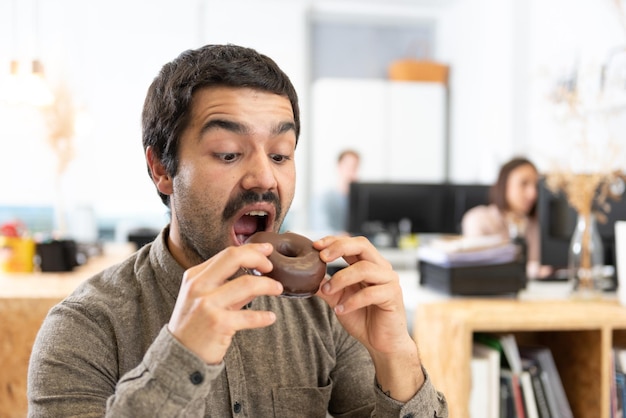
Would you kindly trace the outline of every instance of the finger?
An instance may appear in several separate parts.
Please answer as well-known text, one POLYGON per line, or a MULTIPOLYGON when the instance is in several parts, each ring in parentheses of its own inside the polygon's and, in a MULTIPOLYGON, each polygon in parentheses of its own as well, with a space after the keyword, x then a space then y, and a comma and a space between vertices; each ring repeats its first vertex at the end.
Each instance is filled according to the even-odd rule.
POLYGON ((269 311, 241 310, 226 312, 223 316, 227 328, 236 331, 247 329, 263 328, 273 324, 276 320, 276 313, 269 311))
POLYGON ((343 292, 341 297, 334 307, 334 311, 339 315, 347 314, 369 306, 376 306, 380 309, 393 311, 403 307, 398 305, 398 301, 402 302, 402 298, 396 298, 397 291, 391 283, 382 285, 365 287, 355 292, 343 292))
POLYGON ((241 330, 266 327, 276 322, 276 316, 273 312, 265 311, 240 310, 234 311, 216 309, 209 301, 205 301, 197 307, 198 313, 202 312, 202 315, 191 315, 196 320, 186 320, 184 326, 174 326, 170 320, 168 327, 175 337, 184 345, 202 358, 209 364, 217 364, 222 361, 231 344, 235 333, 241 330))
POLYGON ((214 291, 216 298, 222 306, 234 310, 238 310, 249 303, 256 297, 265 295, 276 296, 281 294, 284 290, 281 283, 273 279, 266 276, 246 275, 242 275, 226 283, 222 286, 214 291))
MULTIPOLYGON (((228 247, 210 259, 218 268, 214 272, 227 277, 232 277, 239 269, 243 268, 249 270, 256 270, 260 272, 268 272, 272 270, 272 265, 268 258, 273 249, 272 245, 268 243, 253 243, 240 246, 234 246, 228 247)), ((210 264, 207 265, 207 269, 210 265, 210 264)))
POLYGON ((342 269, 333 275, 332 278, 322 285, 322 291, 328 295, 336 293, 351 286, 358 285, 362 287, 384 284, 394 282, 399 286, 399 278, 396 272, 390 269, 385 268, 368 261, 360 261, 346 268, 342 269))
POLYGON ((267 257, 272 253, 272 244, 262 243, 260 244, 248 244, 238 247, 228 247, 206 261, 187 270, 183 277, 183 286, 187 287, 189 291, 192 295, 199 294, 219 286, 235 275, 241 268, 257 270, 261 272, 266 272, 271 271, 272 265, 267 257))
POLYGON ((315 295, 319 297, 325 301, 329 306, 334 307, 336 306, 342 294, 338 293, 331 293, 327 291, 324 291, 324 286, 326 282, 326 281, 327 280, 323 281, 320 287, 315 295))
POLYGON ((391 264, 384 258, 368 239, 362 236, 356 237, 342 237, 330 236, 320 239, 314 243, 315 248, 320 249, 320 258, 327 263, 331 262, 341 257, 343 257, 350 265, 359 260, 366 260, 384 266, 391 268, 391 264))

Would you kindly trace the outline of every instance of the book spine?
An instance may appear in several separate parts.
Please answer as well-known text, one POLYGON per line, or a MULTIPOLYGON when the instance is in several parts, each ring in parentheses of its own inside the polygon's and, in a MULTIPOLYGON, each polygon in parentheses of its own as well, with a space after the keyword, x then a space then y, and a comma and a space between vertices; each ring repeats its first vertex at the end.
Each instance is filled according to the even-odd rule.
POLYGON ((535 396, 535 400, 537 405, 538 413, 540 418, 552 418, 551 416, 545 391, 539 375, 539 372, 536 367, 532 367, 534 368, 529 369, 531 380, 532 385, 535 396))
POLYGON ((521 384, 520 380, 520 376, 517 374, 513 374, 512 377, 513 396, 516 413, 517 418, 526 418, 526 414, 525 410, 521 384))
POLYGON ((624 408, 626 408, 626 375, 618 370, 615 373, 615 385, 617 393, 617 418, 624 418, 624 408))
POLYGON ((516 413, 513 397, 512 382, 509 376, 501 375, 500 380, 500 418, 517 418, 516 413))

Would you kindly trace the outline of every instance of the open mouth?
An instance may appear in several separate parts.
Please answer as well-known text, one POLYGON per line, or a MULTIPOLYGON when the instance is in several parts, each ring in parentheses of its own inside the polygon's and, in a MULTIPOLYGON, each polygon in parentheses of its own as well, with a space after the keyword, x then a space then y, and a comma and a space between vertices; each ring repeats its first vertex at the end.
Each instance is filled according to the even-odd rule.
POLYGON ((244 244, 250 236, 259 231, 266 231, 269 225, 269 212, 262 210, 251 210, 251 211, 244 213, 236 222, 234 226, 234 232, 238 246, 244 244))

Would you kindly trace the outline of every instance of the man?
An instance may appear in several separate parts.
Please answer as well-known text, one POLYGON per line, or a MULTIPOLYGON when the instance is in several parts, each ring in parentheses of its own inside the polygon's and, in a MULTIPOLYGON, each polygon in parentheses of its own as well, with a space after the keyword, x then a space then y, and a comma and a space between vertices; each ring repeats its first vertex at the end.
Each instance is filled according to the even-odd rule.
POLYGON ((326 231, 334 233, 345 234, 348 228, 347 220, 348 214, 348 204, 350 184, 357 181, 359 172, 360 162, 360 156, 357 151, 350 149, 345 149, 339 153, 337 160, 337 183, 335 187, 327 190, 315 198, 312 203, 312 209, 310 214, 312 219, 312 229, 317 232, 322 231, 326 231))
POLYGON ((328 237, 315 243, 325 263, 343 257, 350 265, 322 285, 317 297, 302 299, 281 298, 282 285, 268 277, 245 274, 253 269, 265 274, 271 270, 271 244, 245 244, 247 238, 257 230, 278 230, 293 198, 295 182, 294 153, 300 128, 297 96, 287 76, 268 58, 250 49, 231 46, 208 46, 181 54, 175 61, 165 65, 149 89, 143 111, 143 139, 148 171, 163 201, 171 211, 171 221, 152 244, 143 247, 128 260, 93 277, 49 313, 36 340, 29 370, 29 416, 194 417, 248 416, 252 417, 325 416, 326 412, 339 416, 447 416, 446 401, 436 392, 421 367, 417 347, 408 334, 399 280, 389 265, 366 239, 328 237))

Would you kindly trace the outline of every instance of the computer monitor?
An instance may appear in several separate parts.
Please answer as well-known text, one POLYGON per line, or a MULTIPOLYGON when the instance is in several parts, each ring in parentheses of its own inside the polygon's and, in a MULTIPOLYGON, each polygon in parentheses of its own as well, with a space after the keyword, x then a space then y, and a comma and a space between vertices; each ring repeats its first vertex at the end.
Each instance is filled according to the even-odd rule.
POLYGON ((379 232, 396 233, 401 220, 406 219, 411 222, 411 233, 428 233, 441 232, 444 227, 444 213, 446 209, 446 190, 439 185, 435 184, 389 183, 352 183, 350 188, 349 201, 348 231, 353 234, 367 236, 379 232))
MULTIPOLYGON (((562 193, 554 193, 546 187, 545 180, 541 180, 539 185, 538 202, 537 208, 539 217, 541 241, 541 263, 559 268, 567 268, 569 245, 577 220, 577 213, 568 203, 566 196, 562 193)), ((598 230, 602 240, 604 253, 604 264, 615 266, 615 238, 614 229, 616 220, 626 220, 626 197, 622 196, 620 200, 609 200, 611 210, 606 215, 607 219, 606 223, 597 222, 598 230)))
POLYGON ((489 191, 491 186, 487 185, 471 184, 452 184, 448 186, 452 194, 453 209, 452 220, 452 224, 447 228, 458 234, 462 233, 461 225, 464 214, 469 210, 476 206, 489 204, 489 191))
POLYGON ((348 207, 348 231, 353 234, 369 236, 381 232, 386 232, 393 235, 398 232, 399 224, 402 219, 410 220, 412 233, 439 233, 456 234, 461 232, 460 227, 462 217, 466 211, 477 205, 488 203, 488 192, 489 186, 483 185, 404 183, 392 183, 388 182, 378 183, 359 182, 351 184, 348 207))

